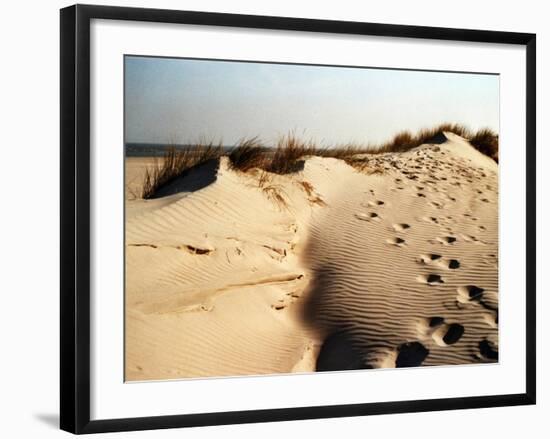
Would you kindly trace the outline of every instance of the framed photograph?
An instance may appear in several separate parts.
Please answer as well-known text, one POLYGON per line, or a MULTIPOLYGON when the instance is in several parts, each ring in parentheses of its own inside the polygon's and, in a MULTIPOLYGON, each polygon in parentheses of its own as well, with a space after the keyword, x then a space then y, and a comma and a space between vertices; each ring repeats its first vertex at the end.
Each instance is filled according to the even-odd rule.
POLYGON ((86 433, 535 404, 535 34, 165 10, 76 5, 61 10, 61 428, 74 433, 86 433))

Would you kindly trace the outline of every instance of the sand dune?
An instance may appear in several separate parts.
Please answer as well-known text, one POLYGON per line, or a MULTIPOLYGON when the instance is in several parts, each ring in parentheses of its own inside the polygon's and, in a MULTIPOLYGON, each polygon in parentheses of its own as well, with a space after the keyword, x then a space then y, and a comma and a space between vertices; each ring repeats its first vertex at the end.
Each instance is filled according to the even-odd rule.
MULTIPOLYGON (((312 223, 309 247, 304 254, 313 273, 307 309, 309 319, 331 332, 345 331, 352 346, 368 367, 393 366, 403 351, 411 350, 411 342, 417 351, 403 365, 459 364, 495 360, 481 346, 498 344, 497 334, 498 310, 497 302, 498 280, 497 165, 453 136, 454 142, 438 146, 423 146, 395 158, 394 167, 382 176, 356 176, 357 182, 348 186, 356 191, 342 191, 332 210, 312 223)), ((387 162, 389 158, 380 156, 379 160, 387 162)))
POLYGON ((447 142, 420 146, 408 152, 365 156, 368 166, 363 173, 334 158, 307 157, 302 171, 287 175, 273 175, 268 187, 260 187, 256 173, 232 171, 223 156, 208 185, 196 190, 198 174, 185 176, 172 194, 150 200, 134 199, 149 159, 127 159, 126 248, 126 380, 142 380, 399 366, 458 364, 495 361, 498 356, 498 165, 455 134, 446 134, 447 142))

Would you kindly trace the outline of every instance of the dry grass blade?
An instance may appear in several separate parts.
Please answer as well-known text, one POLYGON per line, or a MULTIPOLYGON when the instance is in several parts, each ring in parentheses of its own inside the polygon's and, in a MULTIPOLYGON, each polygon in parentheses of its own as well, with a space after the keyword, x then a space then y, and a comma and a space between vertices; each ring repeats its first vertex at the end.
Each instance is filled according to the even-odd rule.
POLYGON ((299 183, 309 197, 311 197, 314 193, 314 188, 312 184, 310 182, 306 181, 300 181, 299 183))
POLYGON ((317 204, 321 206, 326 206, 326 204, 322 198, 316 193, 313 186, 310 182, 306 181, 298 181, 299 184, 308 196, 308 201, 314 204, 317 204))
POLYGON ((262 188, 262 191, 266 194, 268 198, 272 200, 282 209, 288 210, 288 204, 287 200, 285 196, 286 195, 284 191, 281 186, 277 185, 269 185, 262 188))
POLYGON ((287 195, 281 186, 273 183, 273 175, 266 171, 262 170, 259 175, 258 182, 258 186, 267 197, 268 198, 273 201, 282 209, 288 209, 287 195))
POLYGON ((267 172, 264 170, 262 170, 259 177, 258 182, 258 186, 261 188, 265 187, 270 183, 272 179, 268 172, 267 172))

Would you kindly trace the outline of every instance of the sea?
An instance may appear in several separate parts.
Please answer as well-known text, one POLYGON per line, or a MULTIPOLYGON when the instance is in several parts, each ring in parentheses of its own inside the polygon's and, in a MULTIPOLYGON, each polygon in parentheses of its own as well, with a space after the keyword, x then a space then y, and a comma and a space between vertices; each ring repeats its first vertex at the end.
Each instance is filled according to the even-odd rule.
MULTIPOLYGON (((126 157, 163 157, 166 152, 172 148, 179 149, 186 149, 193 148, 193 145, 184 144, 168 145, 164 144, 148 143, 125 143, 125 153, 126 157)), ((222 146, 223 152, 228 152, 235 147, 233 146, 222 146)))

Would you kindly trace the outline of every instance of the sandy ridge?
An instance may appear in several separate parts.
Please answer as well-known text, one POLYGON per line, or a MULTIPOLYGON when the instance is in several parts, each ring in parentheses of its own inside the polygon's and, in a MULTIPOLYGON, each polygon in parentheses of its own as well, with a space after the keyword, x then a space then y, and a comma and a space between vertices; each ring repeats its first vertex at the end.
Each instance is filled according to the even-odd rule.
MULTIPOLYGON (((360 173, 338 159, 308 157, 303 170, 288 176, 274 176, 273 182, 286 201, 286 206, 279 205, 258 187, 256 176, 231 171, 223 158, 214 182, 200 190, 146 201, 128 199, 126 235, 126 379, 136 380, 274 373, 350 367, 391 367, 416 363, 431 365, 496 361, 498 339, 498 166, 457 136, 446 134, 449 140, 441 145, 424 145, 407 153, 369 156, 369 166, 380 173, 360 173), (315 189, 314 199, 299 183, 306 181, 315 189), (341 358, 332 364, 323 358, 341 358)), ((138 181, 144 162, 138 160, 128 162, 129 181, 138 181)))

